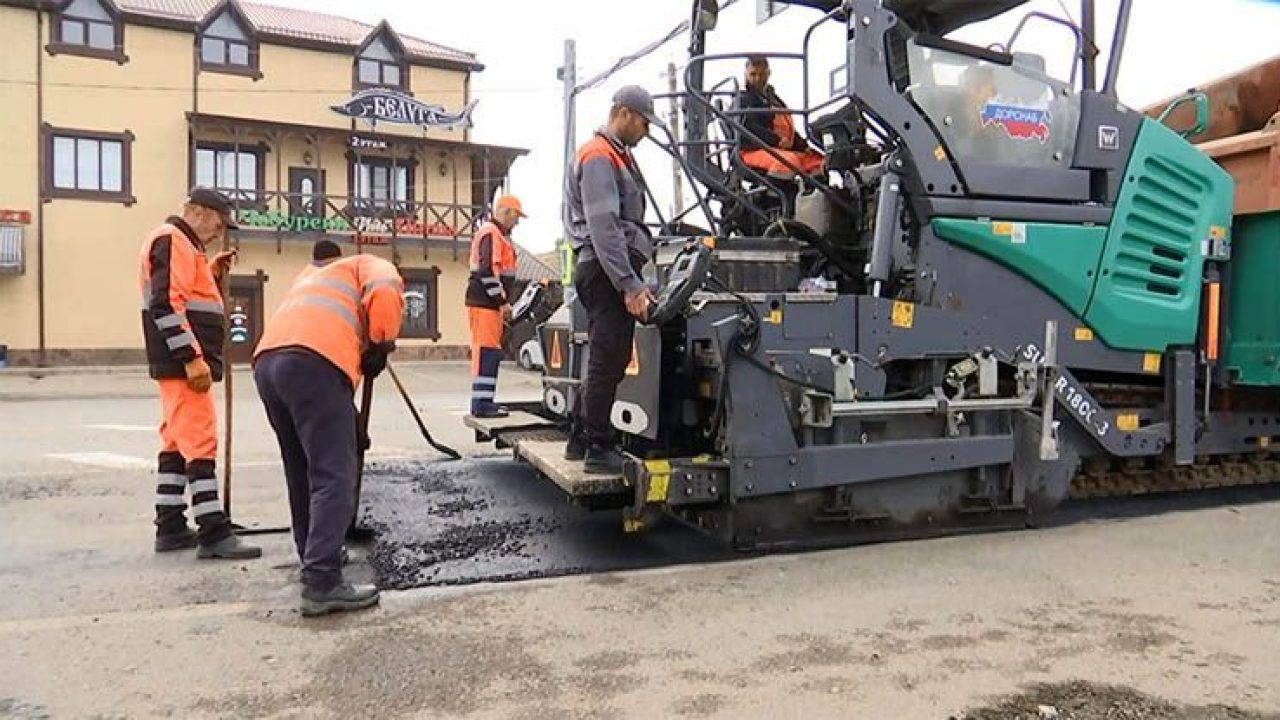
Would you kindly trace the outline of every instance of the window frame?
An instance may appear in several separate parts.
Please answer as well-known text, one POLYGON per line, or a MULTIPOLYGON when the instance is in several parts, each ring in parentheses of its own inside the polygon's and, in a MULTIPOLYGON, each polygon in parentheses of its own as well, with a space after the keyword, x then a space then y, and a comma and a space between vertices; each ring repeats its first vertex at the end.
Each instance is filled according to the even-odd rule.
POLYGON ((408 339, 439 341, 442 336, 440 329, 440 282, 441 270, 437 265, 426 268, 398 268, 405 286, 405 292, 409 291, 410 283, 426 283, 429 287, 431 296, 428 300, 428 318, 426 330, 420 333, 416 331, 410 332, 407 325, 402 322, 401 339, 408 339))
POLYGON ((114 4, 108 0, 95 0, 112 19, 110 23, 113 30, 113 48, 98 48, 89 45, 89 29, 91 25, 104 25, 109 24, 102 21, 66 15, 65 12, 73 0, 66 0, 50 11, 50 41, 44 48, 52 57, 61 54, 113 61, 123 66, 130 59, 124 52, 124 21, 114 4), (68 43, 63 36, 63 21, 81 23, 84 33, 84 43, 68 43))
POLYGON ((263 77, 260 67, 260 39, 256 28, 232 3, 224 2, 215 7, 206 21, 197 28, 195 48, 196 58, 201 72, 210 72, 248 77, 256 81, 263 77), (207 35, 208 30, 223 14, 228 14, 245 36, 243 40, 214 35, 207 35), (214 62, 205 60, 204 51, 206 39, 218 40, 224 43, 223 62, 214 62), (232 44, 247 46, 248 65, 230 63, 230 48, 232 44))
POLYGON ((352 64, 352 92, 379 89, 397 91, 411 96, 410 78, 412 66, 402 43, 390 28, 384 23, 377 28, 356 51, 352 64), (393 66, 398 68, 400 75, 400 84, 369 83, 363 82, 360 76, 360 65, 362 61, 373 62, 379 64, 379 80, 385 77, 385 66, 393 66), (396 59, 392 62, 375 58, 367 58, 363 55, 371 44, 380 39, 396 59))
POLYGON ((267 202, 266 177, 266 156, 270 149, 265 143, 247 144, 238 145, 219 141, 203 141, 196 139, 190 160, 192 186, 198 185, 198 153, 202 150, 214 152, 214 184, 212 188, 222 193, 237 207, 263 208, 267 202), (217 155, 221 152, 255 155, 255 165, 254 182, 256 187, 252 190, 244 190, 237 188, 217 186, 217 155), (239 199, 240 192, 250 193, 254 196, 252 200, 239 199))
MULTIPOLYGON (((358 155, 349 151, 347 155, 347 178, 348 186, 347 211, 357 216, 380 217, 415 217, 421 208, 416 195, 416 185, 418 160, 413 158, 395 158, 394 167, 404 168, 406 173, 406 198, 401 200, 394 198, 394 175, 391 170, 393 157, 378 155, 358 155), (359 195, 360 186, 356 176, 359 165, 387 168, 389 197, 385 200, 377 200, 372 197, 363 197, 359 195)), ((372 176, 369 188, 372 192, 372 176)))
MULTIPOLYGON (((41 187, 42 201, 47 202, 53 199, 72 199, 116 203, 131 206, 137 202, 132 192, 132 146, 135 136, 127 129, 117 133, 69 128, 55 127, 46 123, 42 127, 42 140, 43 158, 41 170, 41 187), (121 143, 121 189, 117 191, 89 190, 77 188, 56 188, 54 177, 56 162, 54 152, 55 140, 58 136, 75 140, 86 140, 116 142, 121 143)), ((99 162, 99 180, 102 176, 101 162, 99 162)), ((101 160, 101 149, 99 149, 99 161, 101 160)))

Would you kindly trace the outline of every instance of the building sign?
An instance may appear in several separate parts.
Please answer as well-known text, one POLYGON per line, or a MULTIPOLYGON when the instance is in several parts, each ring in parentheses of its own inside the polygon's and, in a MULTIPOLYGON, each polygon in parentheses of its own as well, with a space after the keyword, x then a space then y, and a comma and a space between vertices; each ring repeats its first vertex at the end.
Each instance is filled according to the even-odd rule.
POLYGON ((388 143, 385 139, 371 138, 352 134, 349 138, 348 146, 353 149, 367 149, 384 150, 388 148, 388 143))
POLYGON ((479 100, 473 100, 458 113, 448 113, 443 106, 425 104, 403 93, 386 89, 372 89, 359 92, 344 104, 330 107, 335 112, 345 116, 368 121, 372 124, 380 121, 425 127, 454 128, 470 128, 472 124, 471 115, 479 100))
POLYGON ((447 224, 436 222, 425 224, 412 216, 392 219, 357 216, 350 223, 342 216, 325 217, 274 212, 261 212, 250 209, 242 209, 238 212, 237 221, 243 228, 292 233, 360 234, 363 242, 374 244, 387 242, 393 235, 406 238, 425 237, 454 239, 457 235, 455 229, 447 224))

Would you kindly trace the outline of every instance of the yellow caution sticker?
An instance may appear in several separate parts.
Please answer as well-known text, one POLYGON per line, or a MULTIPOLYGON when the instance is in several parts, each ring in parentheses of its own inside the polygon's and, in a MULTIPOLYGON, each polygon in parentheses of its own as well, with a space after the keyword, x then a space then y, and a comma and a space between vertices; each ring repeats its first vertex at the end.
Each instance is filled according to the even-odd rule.
POLYGON ((1094 340, 1094 333, 1090 328, 1084 327, 1077 327, 1074 331, 1074 339, 1078 342, 1089 342, 1094 340))
POLYGON ((892 306, 891 315, 891 322, 894 327, 905 328, 912 328, 914 323, 914 304, 907 302, 899 301, 895 301, 892 306))
POLYGON ((713 388, 711 382, 707 380, 698 381, 697 388, 697 396, 701 398, 708 399, 712 398, 712 394, 713 388))
POLYGON ((937 145, 934 149, 933 154, 936 160, 940 162, 945 161, 947 157, 947 154, 945 150, 941 145, 937 145))
POLYGON ((669 460, 647 460, 645 464, 649 480, 648 490, 645 501, 653 503, 666 501, 671 469, 669 460))
POLYGON ((1159 374, 1161 367, 1161 355, 1158 353, 1145 353, 1143 359, 1143 364, 1142 368, 1143 372, 1153 374, 1159 374))
POLYGON ((1210 238, 1214 240, 1220 240, 1226 237, 1226 229, 1224 226, 1216 225, 1210 225, 1209 232, 1210 238))
POLYGON ((783 314, 781 309, 773 309, 764 318, 764 322, 772 324, 781 324, 783 320, 783 314))
POLYGON ((1138 430, 1140 426, 1139 414, 1133 413, 1119 414, 1116 418, 1116 427, 1120 430, 1126 432, 1132 432, 1138 430))
POLYGON ((991 224, 991 230, 994 235, 1001 236, 1012 236, 1014 233, 1014 229, 1015 223, 1009 222, 1003 222, 993 221, 991 224))

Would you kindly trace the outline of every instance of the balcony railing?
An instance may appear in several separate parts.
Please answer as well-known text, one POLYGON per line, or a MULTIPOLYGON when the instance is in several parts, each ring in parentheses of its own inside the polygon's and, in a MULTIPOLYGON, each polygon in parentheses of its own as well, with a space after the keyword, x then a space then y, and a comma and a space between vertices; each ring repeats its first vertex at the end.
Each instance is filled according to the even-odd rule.
POLYGON ((484 219, 481 205, 375 199, 350 196, 292 193, 282 191, 222 190, 236 204, 238 221, 243 230, 255 230, 279 233, 316 233, 358 235, 365 241, 376 242, 391 239, 424 239, 468 241, 484 219))

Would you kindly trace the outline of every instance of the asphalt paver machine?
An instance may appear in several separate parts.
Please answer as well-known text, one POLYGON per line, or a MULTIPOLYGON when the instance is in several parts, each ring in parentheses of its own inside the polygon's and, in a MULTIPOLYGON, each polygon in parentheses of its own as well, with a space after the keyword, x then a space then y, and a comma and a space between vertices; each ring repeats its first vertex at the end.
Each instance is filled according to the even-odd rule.
POLYGON ((1082 22, 1028 12, 1008 42, 981 48, 946 37, 958 28, 1019 8, 1016 0, 793 0, 817 10, 795 53, 759 53, 773 60, 808 63, 814 29, 840 27, 848 61, 833 74, 834 97, 792 108, 797 125, 826 156, 827 178, 767 176, 742 164, 738 145, 750 135, 732 76, 713 83, 708 68, 730 59, 736 75, 747 53, 706 54, 706 34, 716 24, 716 3, 695 2, 684 93, 685 134, 664 142, 698 189, 705 228, 674 217, 659 228, 659 308, 637 330, 635 350, 612 413, 629 460, 622 478, 586 474, 562 458, 564 425, 572 411, 587 351, 581 319, 568 304, 540 328, 545 365, 543 402, 500 420, 469 420, 479 435, 510 448, 584 505, 622 508, 628 530, 642 530, 656 515, 672 516, 734 547, 763 548, 851 542, 1036 524, 1067 498, 1173 491, 1280 480, 1280 263, 1280 224, 1273 206, 1235 223, 1233 176, 1176 129, 1123 105, 1115 91, 1132 0, 1120 1, 1105 74, 1098 83, 1091 0, 1084 1, 1082 22), (1017 39, 1029 22, 1054 22, 1075 39, 1070 74, 1058 78, 1017 39))

